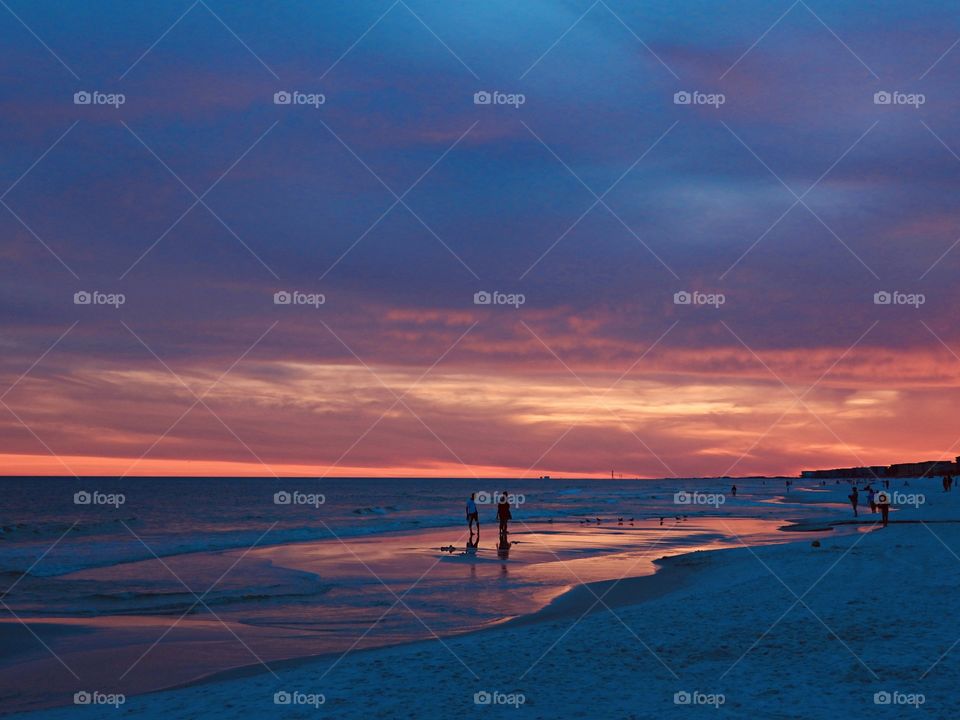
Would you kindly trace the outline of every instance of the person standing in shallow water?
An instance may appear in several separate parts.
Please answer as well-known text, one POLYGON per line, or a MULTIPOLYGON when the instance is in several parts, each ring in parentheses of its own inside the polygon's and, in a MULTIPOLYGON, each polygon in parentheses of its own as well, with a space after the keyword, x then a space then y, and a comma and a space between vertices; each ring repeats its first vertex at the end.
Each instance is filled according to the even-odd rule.
POLYGON ((468 523, 468 529, 472 536, 473 530, 473 523, 476 522, 477 532, 479 534, 480 525, 478 511, 475 501, 475 493, 471 493, 470 497, 466 503, 466 516, 468 523))
POLYGON ((512 517, 509 505, 507 492, 503 491, 498 498, 497 513, 497 517, 499 524, 499 544, 501 548, 509 548, 508 535, 508 522, 512 517))

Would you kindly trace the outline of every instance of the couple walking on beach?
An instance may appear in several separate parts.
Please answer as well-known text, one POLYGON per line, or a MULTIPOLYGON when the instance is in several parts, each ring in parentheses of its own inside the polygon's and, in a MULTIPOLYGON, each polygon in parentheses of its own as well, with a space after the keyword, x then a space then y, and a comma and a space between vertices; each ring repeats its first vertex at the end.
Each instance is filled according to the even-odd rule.
MULTIPOLYGON (((508 499, 509 497, 507 491, 502 491, 497 497, 497 518, 499 525, 499 537, 498 550, 505 551, 509 549, 508 530, 508 523, 512 518, 508 499)), ((466 504, 466 517, 471 537, 473 536, 473 526, 476 522, 477 539, 478 543, 480 529, 479 514, 476 502, 476 493, 472 493, 466 504)))

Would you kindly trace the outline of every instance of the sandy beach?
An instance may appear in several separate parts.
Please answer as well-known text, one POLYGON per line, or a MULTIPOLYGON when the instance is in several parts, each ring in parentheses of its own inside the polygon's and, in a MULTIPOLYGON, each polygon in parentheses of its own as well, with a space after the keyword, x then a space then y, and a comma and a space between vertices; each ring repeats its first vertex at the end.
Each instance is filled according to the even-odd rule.
MULTIPOLYGON (((253 666, 180 689, 130 697, 116 711, 120 716, 245 718, 255 715, 309 717, 314 711, 336 717, 452 717, 467 713, 522 714, 529 717, 593 717, 601 706, 605 718, 710 717, 833 718, 840 711, 854 718, 919 708, 926 717, 951 717, 959 666, 951 650, 960 635, 952 611, 951 591, 960 581, 960 560, 953 549, 960 543, 960 493, 943 493, 937 480, 916 480, 901 492, 923 493, 924 505, 894 509, 887 529, 864 506, 855 526, 849 506, 842 509, 848 485, 795 488, 784 501, 808 503, 823 517, 812 525, 834 523, 847 533, 815 533, 784 531, 786 542, 683 553, 658 562, 657 574, 582 584, 555 599, 540 611, 482 631, 376 649, 352 651, 271 664, 272 672, 253 666), (275 693, 288 693, 294 707, 275 703, 275 693)), ((74 707, 24 714, 35 719, 102 716, 103 708, 74 707)))

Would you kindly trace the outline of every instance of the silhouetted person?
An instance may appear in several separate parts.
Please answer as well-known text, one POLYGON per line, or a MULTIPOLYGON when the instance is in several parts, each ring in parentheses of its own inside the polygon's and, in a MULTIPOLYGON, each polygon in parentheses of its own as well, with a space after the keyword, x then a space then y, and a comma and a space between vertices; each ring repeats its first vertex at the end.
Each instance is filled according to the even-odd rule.
POLYGON ((876 513, 877 509, 876 500, 876 493, 872 486, 868 484, 867 488, 868 494, 868 502, 871 512, 872 513, 876 513))
POLYGON ((499 547, 504 550, 509 548, 508 533, 508 523, 512 516, 509 505, 507 492, 503 491, 498 499, 497 512, 497 517, 499 524, 499 547))
POLYGON ((737 486, 735 485, 733 485, 731 491, 733 497, 736 497, 737 493, 737 486))
POLYGON ((855 485, 852 489, 852 493, 848 496, 853 508, 854 516, 858 518, 858 509, 859 491, 855 485))
POLYGON ((877 494, 876 501, 881 513, 882 519, 882 526, 887 527, 888 523, 890 496, 886 491, 882 491, 877 494))
POLYGON ((471 493, 470 497, 466 503, 466 518, 468 522, 468 527, 472 535, 473 529, 473 523, 476 522, 477 528, 477 533, 479 534, 480 525, 478 511, 475 501, 475 493, 471 493))

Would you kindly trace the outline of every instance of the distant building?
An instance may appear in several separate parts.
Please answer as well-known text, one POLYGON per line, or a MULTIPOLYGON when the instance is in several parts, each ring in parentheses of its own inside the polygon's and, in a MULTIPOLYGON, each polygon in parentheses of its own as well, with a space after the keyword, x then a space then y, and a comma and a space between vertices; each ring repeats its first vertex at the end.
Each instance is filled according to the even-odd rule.
POLYGON ((904 477, 927 476, 949 474, 954 474, 958 472, 958 463, 947 461, 926 461, 922 462, 897 464, 889 466, 888 473, 891 477, 904 477))
POLYGON ((805 479, 864 478, 914 477, 923 476, 935 476, 949 474, 960 474, 960 455, 953 461, 927 461, 908 463, 901 463, 884 466, 867 466, 821 470, 805 470, 800 473, 800 477, 805 479))
POLYGON ((887 466, 865 466, 863 467, 842 468, 825 470, 807 470, 800 473, 801 478, 814 479, 837 478, 881 478, 887 476, 887 466))

